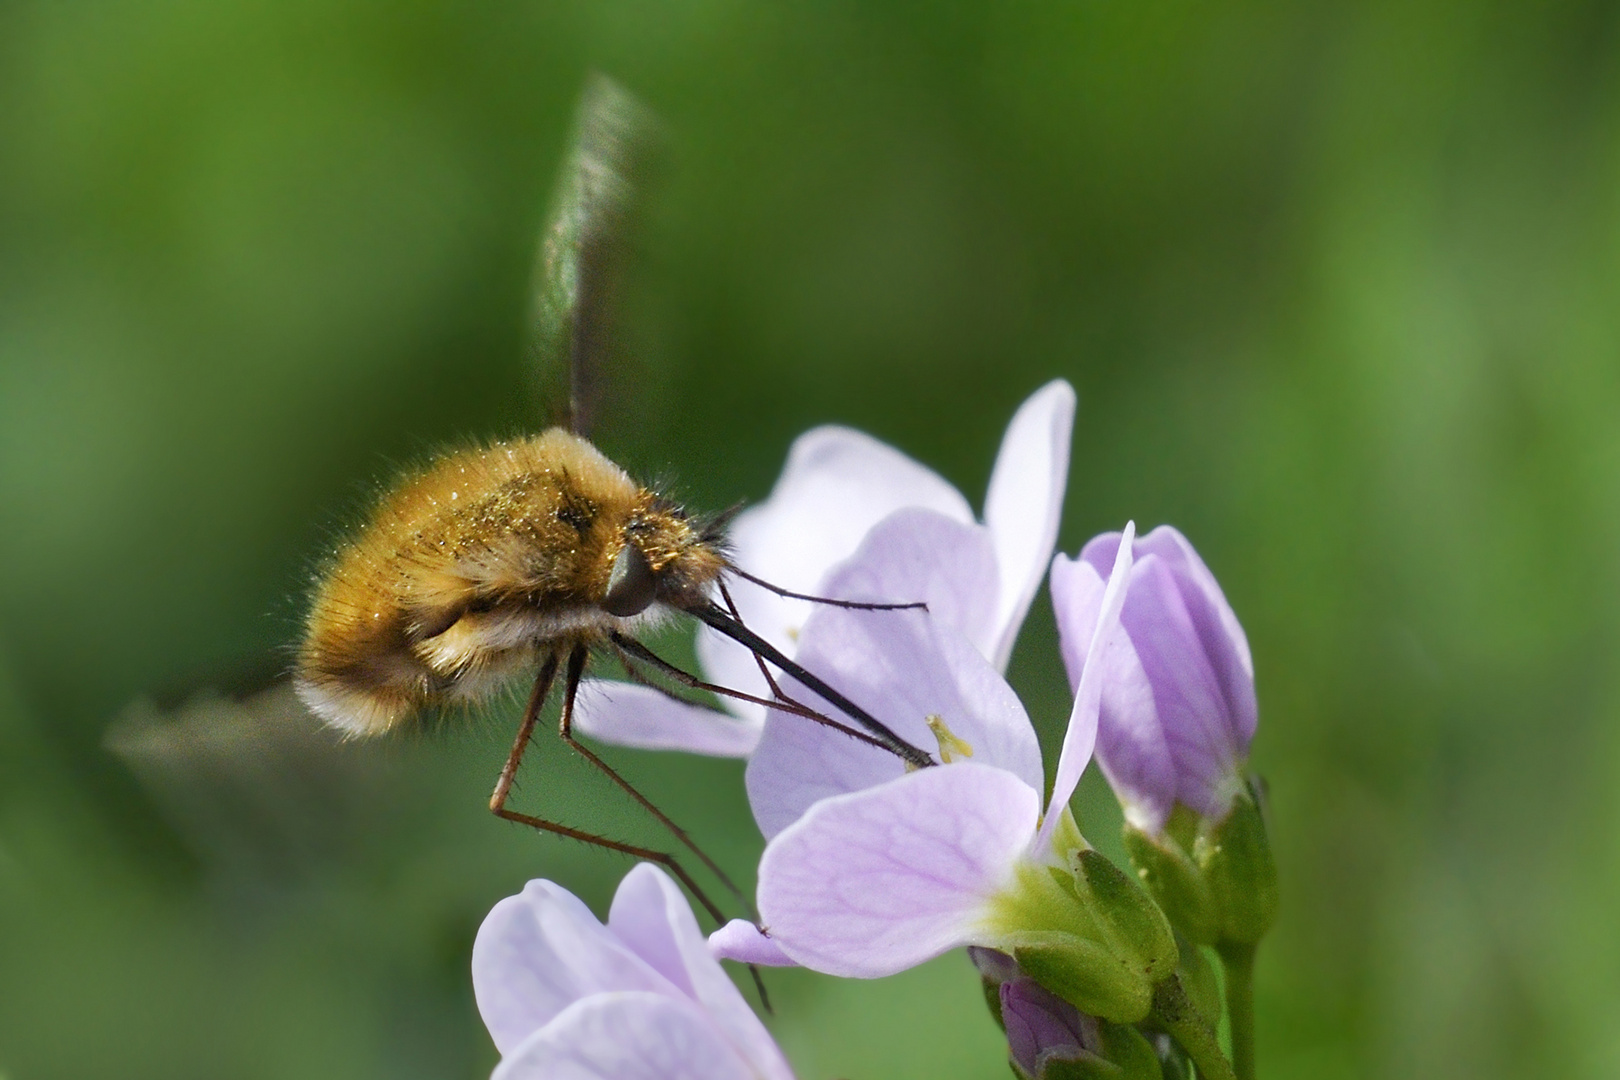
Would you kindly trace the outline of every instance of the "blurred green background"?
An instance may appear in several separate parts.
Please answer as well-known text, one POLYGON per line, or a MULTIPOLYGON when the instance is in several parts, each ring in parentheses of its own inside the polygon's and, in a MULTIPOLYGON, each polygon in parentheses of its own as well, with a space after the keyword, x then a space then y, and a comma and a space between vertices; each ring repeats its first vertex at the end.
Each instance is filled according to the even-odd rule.
MULTIPOLYGON (((1286 908, 1257 971, 1262 1076, 1282 1078, 1620 1076, 1620 664, 1620 7, 1608 2, 862 3, 12 3, 0 9, 0 1074, 7 1078, 480 1077, 496 1060, 470 998, 467 949, 487 907, 535 875, 561 878, 601 910, 625 863, 494 822, 483 808, 517 709, 380 745, 312 746, 203 702, 189 728, 140 726, 201 684, 229 690, 284 663, 308 569, 379 478, 443 444, 534 429, 547 409, 522 356, 531 250, 586 71, 620 78, 666 120, 674 163, 645 225, 625 326, 632 394, 600 440, 621 461, 709 509, 766 494, 793 436, 816 422, 844 421, 896 443, 980 500, 1002 426, 1029 390, 1061 374, 1081 393, 1062 546, 1134 519, 1181 526, 1222 580, 1254 646, 1263 715, 1253 763, 1270 778, 1286 908)), ((886 983, 775 975, 776 1030, 805 1079, 1006 1076, 968 964, 956 955, 886 983)), ((736 764, 621 753, 614 759, 741 873, 758 852, 736 764)), ((608 830, 641 828, 613 795, 550 749, 520 798, 608 830)), ((1052 746, 1068 704, 1044 599, 1022 637, 1011 675, 1052 746)), ((1089 835, 1117 853, 1117 810, 1091 775, 1079 799, 1089 835)))

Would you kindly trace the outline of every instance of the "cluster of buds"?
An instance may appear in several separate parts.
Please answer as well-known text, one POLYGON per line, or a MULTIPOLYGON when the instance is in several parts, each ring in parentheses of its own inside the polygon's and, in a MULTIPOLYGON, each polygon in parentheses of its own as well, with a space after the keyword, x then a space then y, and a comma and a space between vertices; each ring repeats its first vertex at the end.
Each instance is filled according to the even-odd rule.
MULTIPOLYGON (((842 429, 819 429, 801 438, 772 497, 737 520, 733 557, 792 588, 856 602, 926 601, 926 611, 818 606, 740 586, 735 600, 749 625, 914 746, 938 746, 937 767, 915 768, 881 748, 775 709, 740 709, 718 738, 712 712, 652 697, 643 688, 603 687, 581 699, 580 727, 604 741, 747 757, 746 791, 767 844, 758 869, 758 922, 732 921, 707 940, 713 956, 760 965, 797 965, 841 977, 884 977, 965 946, 978 967, 992 1014, 1006 1031, 1011 1069, 1022 1079, 1125 1078, 1254 1076, 1248 978, 1255 946, 1273 922, 1278 896, 1259 785, 1245 771, 1257 716, 1252 660, 1242 629, 1211 573, 1181 533, 1165 525, 1138 539, 1133 526, 1091 540, 1075 559, 1053 554, 1068 466, 1074 392, 1062 381, 1043 388, 1019 410, 1004 439, 981 517, 940 477, 869 437, 842 429), (1017 631, 1047 570, 1074 699, 1050 790, 1033 724, 1003 674, 1017 631), (1093 756, 1122 802, 1131 875, 1088 843, 1068 803, 1093 756), (1223 1012, 1232 1033, 1229 1053, 1214 1036, 1223 1012), (1226 966, 1224 990, 1206 949, 1226 966)), ((743 1075, 781 1075, 785 1067, 744 1023, 712 1021, 691 1021, 743 1075)), ((768 693, 754 658, 721 638, 701 638, 698 653, 710 678, 768 693)), ((523 952, 486 953, 480 986, 509 987, 523 952)), ((835 713, 812 689, 781 678, 782 693, 835 713)), ((486 1018, 511 991, 479 991, 486 1018)))

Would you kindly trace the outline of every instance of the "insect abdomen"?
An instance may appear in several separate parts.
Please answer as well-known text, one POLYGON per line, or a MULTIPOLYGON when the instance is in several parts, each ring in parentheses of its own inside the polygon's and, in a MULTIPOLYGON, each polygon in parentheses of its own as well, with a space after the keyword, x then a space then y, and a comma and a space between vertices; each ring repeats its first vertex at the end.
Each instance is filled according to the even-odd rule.
POLYGON ((644 493, 624 472, 583 440, 556 428, 534 438, 451 454, 395 489, 318 580, 296 669, 301 698, 327 722, 353 735, 381 734, 433 705, 477 699, 551 649, 599 638, 612 620, 600 607, 612 558, 624 541, 624 522, 644 493))

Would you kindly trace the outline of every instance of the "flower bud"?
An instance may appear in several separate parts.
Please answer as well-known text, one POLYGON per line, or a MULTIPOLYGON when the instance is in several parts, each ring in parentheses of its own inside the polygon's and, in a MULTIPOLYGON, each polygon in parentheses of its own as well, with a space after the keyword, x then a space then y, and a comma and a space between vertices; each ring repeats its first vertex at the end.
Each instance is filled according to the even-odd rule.
POLYGON ((1141 880, 1175 928, 1194 945, 1213 945, 1218 935, 1217 917, 1208 882, 1190 854, 1168 833, 1152 835, 1127 822, 1123 828, 1126 851, 1141 880))
POLYGON ((1069 867, 1031 866, 1020 872, 1016 886, 999 898, 995 906, 993 936, 1000 947, 1011 953, 1022 971, 1081 1011, 1119 1023, 1134 1023, 1148 1016, 1156 983, 1175 971, 1179 956, 1171 927, 1150 896, 1131 878, 1091 848, 1077 850, 1069 867))
POLYGON ((1183 940, 1178 940, 1179 958, 1177 973, 1190 1001, 1201 1017, 1214 1022, 1222 1015, 1222 997, 1220 984, 1213 965, 1205 951, 1183 940))
MULTIPOLYGON (((1133 826, 1152 837, 1161 833, 1177 803, 1212 821, 1223 821, 1243 786, 1243 770, 1257 721, 1252 661, 1244 633, 1211 573, 1184 537, 1168 525, 1132 542, 1134 558, 1118 632, 1095 661, 1104 665, 1096 756, 1133 826)), ((1089 541, 1077 559, 1055 558, 1050 583, 1070 682, 1077 687, 1122 534, 1111 532, 1089 541)))
POLYGON ((1115 1024, 1083 1012, 1022 972, 1010 956, 994 950, 973 947, 969 952, 980 971, 995 1015, 1008 1035, 1009 1061, 1015 1075, 1025 1080, 1163 1080, 1157 1054, 1146 1038, 1131 1026, 1115 1024))
POLYGON ((1125 847, 1139 877, 1177 931, 1194 945, 1256 944, 1275 920, 1278 897, 1276 874, 1263 816, 1252 790, 1247 788, 1235 798, 1225 818, 1217 823, 1197 817, 1179 805, 1165 830, 1153 836, 1127 822, 1124 828, 1125 847))
POLYGON ((1260 802, 1252 785, 1236 799, 1226 819, 1199 839, 1195 854, 1207 881, 1219 929, 1220 943, 1257 944, 1274 922, 1279 899, 1276 870, 1260 802))

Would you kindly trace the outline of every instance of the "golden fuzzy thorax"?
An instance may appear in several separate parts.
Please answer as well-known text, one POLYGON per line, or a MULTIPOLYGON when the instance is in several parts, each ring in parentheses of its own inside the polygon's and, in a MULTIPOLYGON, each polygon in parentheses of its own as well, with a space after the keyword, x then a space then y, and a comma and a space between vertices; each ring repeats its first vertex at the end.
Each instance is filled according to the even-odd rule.
POLYGON ((629 629, 644 616, 616 617, 602 608, 615 559, 626 544, 635 544, 654 574, 657 602, 679 608, 702 604, 725 565, 723 555, 679 507, 641 486, 584 439, 553 428, 535 437, 448 454, 383 497, 364 527, 338 551, 316 585, 296 670, 299 695, 324 720, 354 735, 376 734, 397 726, 427 706, 478 699, 518 672, 533 671, 545 656, 604 641, 611 629, 629 629))

